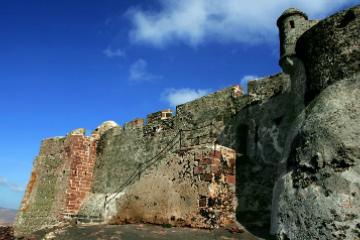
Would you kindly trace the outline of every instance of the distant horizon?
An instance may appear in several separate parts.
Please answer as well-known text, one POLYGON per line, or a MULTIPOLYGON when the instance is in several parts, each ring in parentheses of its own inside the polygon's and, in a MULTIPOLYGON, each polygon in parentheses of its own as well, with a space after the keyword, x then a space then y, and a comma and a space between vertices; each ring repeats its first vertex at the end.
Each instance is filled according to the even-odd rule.
POLYGON ((18 210, 4 208, 0 207, 0 225, 12 225, 15 219, 16 215, 18 211, 18 210))
POLYGON ((291 7, 299 8, 312 19, 322 19, 342 10, 358 5, 354 0, 337 1, 333 0, 296 0, 285 2, 279 0, 242 2, 235 0, 204 0, 164 1, 160 0, 104 1, 44 1, 28 2, 14 0, 3 2, 0 10, 2 55, 0 59, 0 75, 4 85, 0 97, 0 110, 4 117, 0 119, 3 137, 0 141, 2 147, 0 177, 0 207, 16 211, 19 207, 28 183, 34 159, 38 155, 42 139, 65 135, 74 129, 83 128, 93 130, 106 120, 113 120, 120 125, 140 117, 146 119, 146 115, 165 109, 173 109, 178 105, 198 98, 236 84, 242 86, 246 90, 248 81, 279 73, 279 36, 276 21, 284 11, 291 7))
POLYGON ((0 207, 0 210, 3 209, 15 211, 18 211, 20 209, 12 209, 8 208, 0 207))

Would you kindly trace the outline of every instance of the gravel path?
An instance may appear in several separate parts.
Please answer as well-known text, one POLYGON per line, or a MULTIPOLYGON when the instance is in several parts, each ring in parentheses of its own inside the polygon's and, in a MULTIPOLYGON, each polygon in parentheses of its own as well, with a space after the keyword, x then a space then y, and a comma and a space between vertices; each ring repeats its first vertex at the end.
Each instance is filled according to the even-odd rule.
POLYGON ((232 233, 228 230, 233 226, 229 226, 225 228, 221 228, 214 230, 208 230, 185 228, 165 228, 158 226, 143 224, 128 224, 126 225, 83 225, 68 227, 55 227, 51 229, 38 231, 24 239, 33 240, 47 239, 66 240, 116 240, 151 239, 166 240, 170 239, 193 240, 235 240, 239 239, 248 240, 258 240, 263 238, 256 237, 247 231, 240 233, 232 233))

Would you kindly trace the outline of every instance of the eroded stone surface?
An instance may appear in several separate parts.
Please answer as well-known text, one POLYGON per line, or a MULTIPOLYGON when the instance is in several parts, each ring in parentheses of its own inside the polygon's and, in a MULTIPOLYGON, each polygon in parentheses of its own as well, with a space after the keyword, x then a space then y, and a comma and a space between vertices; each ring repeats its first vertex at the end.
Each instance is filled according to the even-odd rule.
MULTIPOLYGON (((106 202, 105 209, 102 215, 111 222, 145 222, 159 224, 170 224, 174 226, 188 226, 206 228, 214 228, 227 225, 235 221, 234 204, 236 204, 235 194, 235 151, 218 145, 205 145, 200 147, 184 148, 178 150, 178 152, 167 157, 158 162, 154 162, 151 166, 154 170, 142 176, 130 187, 125 188, 116 199, 109 200, 112 196, 106 198, 111 202, 106 202)), ((87 209, 91 209, 91 206, 86 206, 87 209)), ((85 209, 82 213, 88 214, 85 209)))

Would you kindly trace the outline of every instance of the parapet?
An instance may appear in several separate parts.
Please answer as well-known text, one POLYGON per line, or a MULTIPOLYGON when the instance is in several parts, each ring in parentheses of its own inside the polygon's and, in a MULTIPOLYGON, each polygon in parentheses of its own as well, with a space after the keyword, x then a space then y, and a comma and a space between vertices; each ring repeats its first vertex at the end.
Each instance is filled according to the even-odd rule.
POLYGON ((289 75, 283 73, 279 73, 277 74, 262 78, 249 81, 248 84, 248 93, 251 97, 251 101, 264 100, 265 100, 273 96, 278 94, 278 93, 286 91, 290 86, 290 79, 289 75))
POLYGON ((63 151, 64 147, 64 142, 66 138, 64 137, 53 137, 51 138, 43 139, 41 143, 39 155, 47 155, 57 153, 63 151))
POLYGON ((125 124, 125 130, 133 129, 142 128, 144 125, 144 118, 137 118, 133 120, 126 123, 125 124))
POLYGON ((160 120, 163 120, 172 117, 172 109, 167 109, 160 111, 150 114, 147 115, 147 125, 157 124, 160 120))
POLYGON ((186 103, 176 106, 176 113, 181 115, 186 112, 192 114, 196 117, 201 112, 207 111, 211 109, 216 109, 220 110, 230 106, 233 99, 238 97, 243 94, 243 88, 238 85, 232 85, 231 87, 225 88, 197 99, 190 102, 186 103))

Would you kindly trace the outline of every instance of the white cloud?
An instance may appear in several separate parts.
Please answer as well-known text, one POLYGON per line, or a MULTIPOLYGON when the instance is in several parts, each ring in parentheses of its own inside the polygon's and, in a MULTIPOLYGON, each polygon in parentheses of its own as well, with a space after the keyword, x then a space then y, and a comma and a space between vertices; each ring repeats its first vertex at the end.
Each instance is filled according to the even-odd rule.
POLYGON ((0 186, 7 186, 7 182, 8 183, 6 178, 1 176, 0 177, 0 186))
POLYGON ((168 102, 171 107, 175 107, 176 106, 196 99, 206 95, 210 93, 210 89, 198 89, 198 90, 187 88, 179 89, 167 88, 161 95, 161 100, 166 101, 168 102))
POLYGON ((18 192, 25 192, 26 188, 26 185, 24 184, 19 184, 15 182, 11 182, 9 188, 11 191, 18 192))
POLYGON ((19 184, 16 182, 12 181, 8 181, 8 179, 2 176, 0 176, 0 186, 2 186, 6 187, 10 190, 16 192, 24 192, 26 189, 26 183, 20 184, 19 184))
POLYGON ((130 80, 139 81, 150 81, 150 80, 162 78, 162 76, 154 75, 149 73, 147 67, 147 63, 146 61, 142 59, 139 59, 131 65, 129 71, 129 78, 130 80))
POLYGON ((125 15, 131 20, 134 26, 129 35, 132 42, 141 43, 147 43, 159 47, 164 47, 170 44, 174 41, 182 41, 192 46, 196 46, 202 43, 210 41, 227 42, 240 42, 250 44, 254 44, 268 42, 277 42, 278 36, 278 30, 276 24, 277 19, 283 11, 291 7, 298 8, 309 15, 310 18, 314 18, 321 19, 353 3, 353 0, 293 0, 289 1, 281 0, 270 0, 266 1, 260 0, 245 1, 233 0, 183 0, 179 1, 159 0, 161 11, 146 11, 139 8, 130 8, 125 15))
POLYGON ((107 49, 105 49, 102 53, 106 55, 106 56, 111 58, 116 57, 126 57, 126 55, 125 50, 123 50, 119 48, 113 51, 109 46, 107 49))
POLYGON ((244 75, 242 79, 240 81, 240 86, 242 86, 244 90, 244 93, 247 93, 247 82, 251 80, 257 79, 260 78, 256 75, 244 75))
POLYGON ((241 79, 240 84, 242 86, 246 86, 248 81, 260 78, 256 75, 246 75, 241 79))

